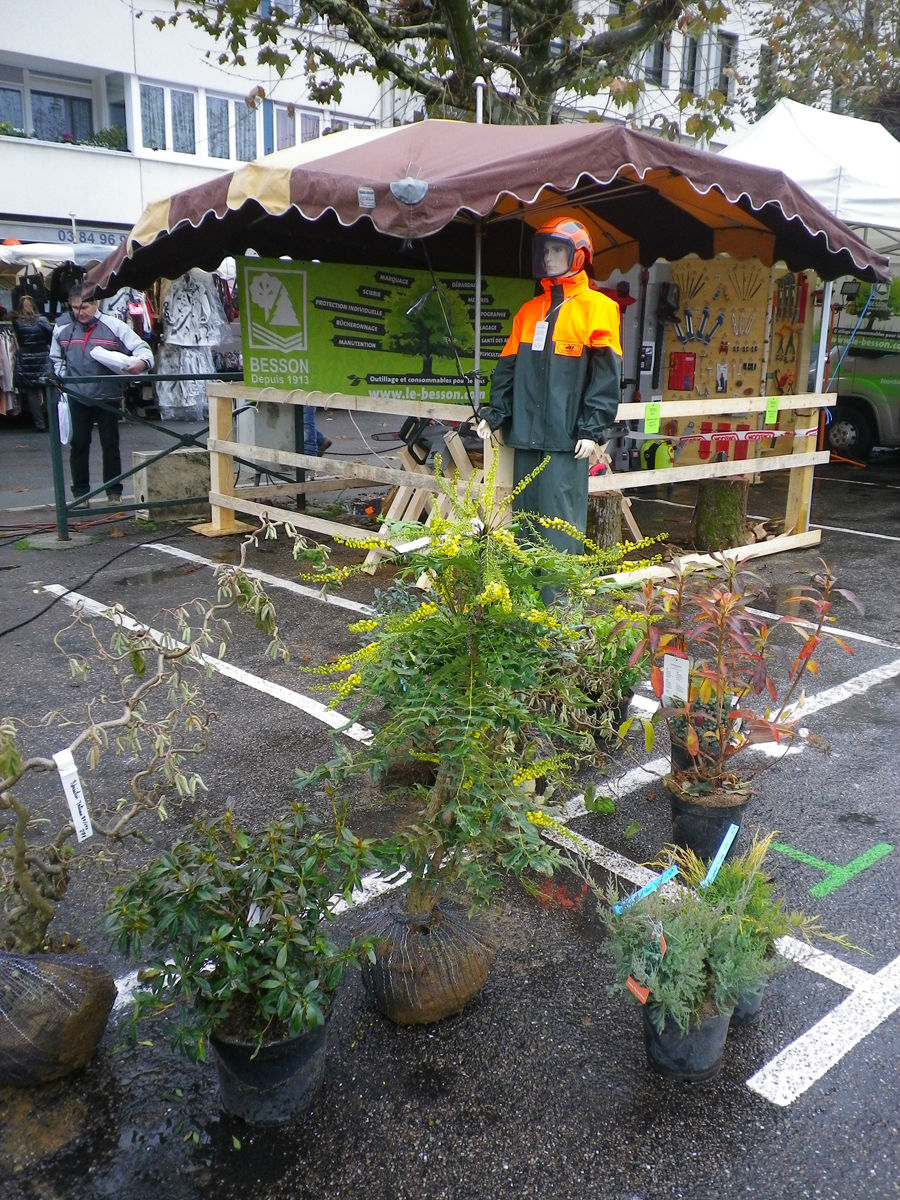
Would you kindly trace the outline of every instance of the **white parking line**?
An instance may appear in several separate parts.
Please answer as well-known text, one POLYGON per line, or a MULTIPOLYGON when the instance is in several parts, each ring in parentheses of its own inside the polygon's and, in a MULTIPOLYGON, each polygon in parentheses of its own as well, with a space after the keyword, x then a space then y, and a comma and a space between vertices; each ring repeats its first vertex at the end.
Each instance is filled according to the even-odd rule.
POLYGON ((748 1088, 773 1103, 782 1106, 791 1104, 885 1020, 900 1008, 900 958, 894 960, 852 991, 849 996, 746 1081, 748 1088))
MULTIPOLYGON (((369 615, 374 611, 371 606, 328 593, 257 569, 244 566, 243 571, 249 576, 268 586, 277 588, 336 607, 343 608, 360 614, 369 615)), ((147 543, 144 548, 214 569, 222 564, 175 546, 159 543, 147 543)))
MULTIPOLYGON (((203 654, 199 658, 213 671, 300 710, 355 741, 368 742, 371 738, 371 731, 357 723, 351 723, 341 714, 310 697, 255 675, 218 658, 203 654)), ((72 608, 83 607, 86 612, 111 620, 132 631, 145 633, 160 644, 166 641, 174 645, 184 645, 162 632, 146 626, 119 612, 88 597, 55 584, 43 584, 43 590, 58 596, 72 608)))

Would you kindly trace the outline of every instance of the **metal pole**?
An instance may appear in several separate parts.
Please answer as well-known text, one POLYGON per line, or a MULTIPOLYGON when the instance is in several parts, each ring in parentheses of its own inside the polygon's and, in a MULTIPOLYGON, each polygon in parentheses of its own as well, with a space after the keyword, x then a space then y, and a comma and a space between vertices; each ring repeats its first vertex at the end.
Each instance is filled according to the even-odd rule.
POLYGON ((833 291, 833 281, 829 280, 825 284, 822 303, 822 313, 814 387, 814 393, 822 393, 825 380, 825 369, 828 355, 831 332, 831 307, 833 291))
POLYGON ((68 526, 68 515, 62 451, 59 434, 58 400, 61 393, 56 386, 48 382, 44 384, 45 407, 49 429, 51 460, 56 513, 57 539, 63 541, 70 540, 68 526))
MULTIPOLYGON (((481 345, 482 301, 482 221, 478 219, 475 226, 475 302, 474 325, 474 381, 473 392, 475 410, 479 410, 481 389, 480 380, 481 345)), ((475 81, 476 97, 476 124, 483 124, 483 99, 486 82, 482 76, 478 76, 475 81)))

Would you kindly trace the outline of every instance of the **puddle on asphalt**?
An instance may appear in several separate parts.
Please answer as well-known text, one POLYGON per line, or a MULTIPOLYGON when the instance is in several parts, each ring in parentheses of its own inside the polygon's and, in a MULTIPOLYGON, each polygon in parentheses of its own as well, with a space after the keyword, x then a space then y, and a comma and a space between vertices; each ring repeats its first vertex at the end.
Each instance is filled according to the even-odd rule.
POLYGON ((114 581, 117 586, 139 586, 156 583, 169 578, 193 574, 202 568, 196 564, 188 564, 169 567, 150 568, 122 576, 114 581))
POLYGON ((875 826, 879 823, 876 818, 868 813, 856 812, 848 812, 843 814, 839 814, 837 818, 838 822, 849 825, 875 826))

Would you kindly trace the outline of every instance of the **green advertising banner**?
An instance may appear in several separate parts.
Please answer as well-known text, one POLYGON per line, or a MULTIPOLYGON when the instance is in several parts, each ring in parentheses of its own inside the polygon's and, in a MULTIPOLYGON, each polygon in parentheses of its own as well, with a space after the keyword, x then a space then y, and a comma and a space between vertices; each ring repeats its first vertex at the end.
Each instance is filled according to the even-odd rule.
MULTIPOLYGON (((248 385, 296 388, 411 401, 467 402, 467 394, 457 366, 456 353, 464 373, 474 368, 474 275, 441 272, 433 278, 430 272, 246 257, 237 260, 242 339, 244 380, 248 385)), ((531 280, 493 277, 482 279, 481 360, 488 374, 507 340, 514 314, 535 289, 531 280)))

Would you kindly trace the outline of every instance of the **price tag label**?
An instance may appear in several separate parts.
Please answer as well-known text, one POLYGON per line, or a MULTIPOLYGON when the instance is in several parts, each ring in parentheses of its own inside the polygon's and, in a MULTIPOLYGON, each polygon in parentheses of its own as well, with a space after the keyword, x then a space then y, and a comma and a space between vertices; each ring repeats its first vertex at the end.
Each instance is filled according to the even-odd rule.
POLYGON ((86 840, 92 836, 93 831, 87 804, 72 753, 68 748, 53 755, 60 777, 69 807, 78 843, 86 840))
POLYGON ((698 886, 703 889, 713 883, 739 830, 739 825, 731 823, 713 859, 703 880, 701 880, 698 886))
POLYGON ((678 872, 677 864, 672 864, 661 874, 643 886, 624 900, 612 906, 612 911, 619 916, 623 911, 649 896, 661 886, 673 878, 678 872))
POLYGON ((681 653, 670 652, 663 655, 663 687, 662 702, 666 705, 676 698, 685 701, 689 698, 689 662, 687 656, 681 653))
POLYGON ((532 351, 543 351, 545 345, 549 326, 547 321, 542 320, 536 323, 534 333, 532 344, 532 351))
POLYGON ((779 397, 775 396, 767 397, 765 416, 765 425, 773 425, 777 423, 779 407, 779 397))
POLYGON ((658 433, 660 428, 661 406, 660 402, 651 402, 647 404, 645 411, 645 432, 652 434, 658 433))

